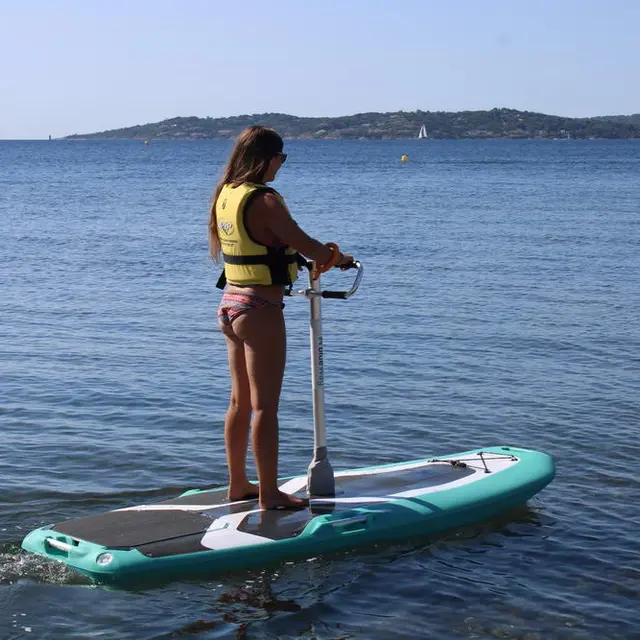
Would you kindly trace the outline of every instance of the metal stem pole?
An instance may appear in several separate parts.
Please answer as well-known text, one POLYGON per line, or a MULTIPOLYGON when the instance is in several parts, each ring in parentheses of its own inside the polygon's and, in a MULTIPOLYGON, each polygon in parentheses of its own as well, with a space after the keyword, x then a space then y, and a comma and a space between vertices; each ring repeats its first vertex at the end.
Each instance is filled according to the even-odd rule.
POLYGON ((321 310, 322 300, 321 302, 319 278, 313 281, 310 274, 310 289, 317 294, 310 297, 310 348, 312 368, 313 409, 314 429, 314 450, 322 447, 326 448, 325 410, 324 399, 324 383, 323 340, 321 310))
POLYGON ((357 291, 363 274, 361 262, 355 261, 348 267, 358 270, 355 279, 350 289, 339 291, 322 291, 320 285, 320 279, 312 280, 312 268, 309 272, 309 288, 295 290, 291 286, 285 294, 293 296, 304 296, 310 300, 310 341, 312 372, 312 390, 314 433, 314 457, 308 469, 307 484, 307 489, 310 496, 335 496, 335 480, 334 473, 328 458, 325 427, 323 335, 321 317, 321 297, 346 300, 357 291))
POLYGON ((312 280, 312 270, 309 274, 310 302, 310 340, 312 371, 313 408, 314 430, 314 456, 308 470, 307 487, 309 495, 324 496, 335 496, 335 481, 333 469, 329 461, 326 442, 324 391, 324 376, 323 343, 321 312, 321 297, 320 278, 312 280))

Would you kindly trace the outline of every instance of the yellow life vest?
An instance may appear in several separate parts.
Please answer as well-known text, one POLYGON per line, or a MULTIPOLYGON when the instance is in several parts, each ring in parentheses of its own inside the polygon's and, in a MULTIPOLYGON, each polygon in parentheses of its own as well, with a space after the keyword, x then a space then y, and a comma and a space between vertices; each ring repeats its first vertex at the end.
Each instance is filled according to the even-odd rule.
POLYGON ((262 184, 247 183, 235 186, 230 184, 224 185, 216 202, 215 207, 218 233, 225 265, 223 276, 217 285, 224 287, 224 280, 231 284, 243 286, 258 285, 290 285, 298 278, 298 253, 293 249, 285 245, 274 247, 264 245, 254 240, 250 235, 245 225, 246 212, 252 199, 260 193, 273 193, 284 203, 282 197, 273 189, 262 184))

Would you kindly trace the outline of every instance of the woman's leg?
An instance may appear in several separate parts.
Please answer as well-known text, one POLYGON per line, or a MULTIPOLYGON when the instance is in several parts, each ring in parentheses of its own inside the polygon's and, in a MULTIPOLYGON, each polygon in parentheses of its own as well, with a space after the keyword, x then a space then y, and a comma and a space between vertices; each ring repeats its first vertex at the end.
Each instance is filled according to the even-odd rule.
POLYGON ((234 331, 244 344, 244 354, 251 396, 253 448, 258 471, 260 494, 260 507, 265 508, 301 508, 308 504, 307 500, 298 498, 279 491, 277 482, 278 474, 278 408, 286 358, 286 332, 282 310, 274 306, 270 305, 259 309, 254 309, 239 317, 234 322, 234 331))
POLYGON ((229 407, 226 415, 224 432, 229 475, 229 483, 228 498, 232 501, 258 497, 258 488, 249 482, 246 473, 246 459, 251 413, 251 403, 250 390, 244 354, 244 346, 242 342, 235 334, 231 325, 225 325, 221 323, 220 327, 226 339, 228 352, 228 360, 232 383, 229 407))

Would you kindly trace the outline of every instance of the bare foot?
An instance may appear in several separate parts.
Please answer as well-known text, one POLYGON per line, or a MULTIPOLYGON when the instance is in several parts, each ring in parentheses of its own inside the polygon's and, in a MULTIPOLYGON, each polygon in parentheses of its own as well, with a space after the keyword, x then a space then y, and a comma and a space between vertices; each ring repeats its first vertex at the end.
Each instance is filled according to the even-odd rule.
POLYGON ((232 502, 234 501, 253 500, 258 499, 259 495, 259 487, 247 481, 246 483, 238 487, 229 487, 228 496, 228 500, 232 502))
POLYGON ((306 498, 301 498, 280 491, 272 497, 266 498, 261 497, 259 505, 261 509, 301 509, 306 508, 309 504, 309 500, 306 498))

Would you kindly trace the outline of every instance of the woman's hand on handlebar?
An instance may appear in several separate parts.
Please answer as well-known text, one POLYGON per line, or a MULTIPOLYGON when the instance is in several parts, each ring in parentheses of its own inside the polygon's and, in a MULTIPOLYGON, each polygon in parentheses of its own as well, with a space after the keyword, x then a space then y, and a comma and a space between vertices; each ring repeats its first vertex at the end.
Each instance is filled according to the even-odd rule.
POLYGON ((353 255, 346 253, 341 254, 341 258, 335 266, 343 270, 348 268, 352 266, 354 262, 353 255))

